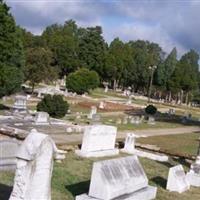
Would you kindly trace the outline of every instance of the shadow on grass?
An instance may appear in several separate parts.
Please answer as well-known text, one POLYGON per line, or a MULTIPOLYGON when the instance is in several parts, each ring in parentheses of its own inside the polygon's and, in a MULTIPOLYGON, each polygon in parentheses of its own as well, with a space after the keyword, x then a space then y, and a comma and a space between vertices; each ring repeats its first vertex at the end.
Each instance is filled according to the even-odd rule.
POLYGON ((9 110, 9 107, 6 106, 2 104, 0 104, 0 110, 9 110))
POLYGON ((8 200, 12 191, 12 186, 8 186, 0 183, 0 200, 8 200))
POLYGON ((88 193, 89 189, 90 181, 88 181, 90 180, 86 181, 70 185, 65 186, 65 187, 74 197, 81 194, 86 193, 88 193))
POLYGON ((167 180, 162 177, 158 176, 155 177, 149 180, 155 183, 157 185, 158 185, 164 189, 166 189, 167 181, 167 180))

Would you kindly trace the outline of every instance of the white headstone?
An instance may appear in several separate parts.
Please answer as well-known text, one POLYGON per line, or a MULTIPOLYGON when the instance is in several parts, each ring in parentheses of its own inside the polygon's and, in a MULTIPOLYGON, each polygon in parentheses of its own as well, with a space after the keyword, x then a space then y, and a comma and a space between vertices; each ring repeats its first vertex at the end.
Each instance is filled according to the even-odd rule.
POLYGON ((131 105, 132 101, 132 97, 130 95, 126 104, 129 105, 131 105))
POLYGON ((66 130, 67 133, 72 133, 73 131, 72 127, 67 127, 66 130))
POLYGON ((150 125, 155 125, 155 118, 153 116, 149 116, 147 124, 148 123, 150 125))
POLYGON ((48 125, 49 123, 49 114, 45 112, 37 112, 35 118, 35 124, 38 125, 48 125))
POLYGON ((135 135, 131 133, 128 133, 125 140, 125 144, 123 149, 120 151, 127 153, 131 153, 131 154, 135 152, 135 135))
POLYGON ((57 149, 52 139, 47 135, 40 133, 33 129, 26 138, 22 144, 17 154, 17 168, 15 176, 13 190, 9 200, 37 200, 35 199, 51 200, 51 179, 53 167, 53 158, 58 159, 65 159, 64 152, 57 149))
POLYGON ((137 125, 141 123, 141 119, 137 116, 135 116, 136 117, 132 117, 130 120, 130 123, 133 124, 137 125))
POLYGON ((190 184, 191 185, 196 187, 200 187, 200 147, 199 145, 198 155, 197 155, 195 163, 192 164, 190 170, 187 174, 186 176, 188 181, 190 184))
POLYGON ((92 175, 91 178, 90 186, 88 195, 84 194, 76 197, 76 200, 96 199, 99 200, 109 200, 113 199, 120 200, 139 200, 139 199, 143 200, 147 200, 154 199, 156 196, 157 188, 148 185, 148 180, 144 171, 137 157, 135 156, 130 156, 128 157, 124 157, 115 159, 96 162, 93 165, 92 175))
POLYGON ((89 116, 88 114, 88 119, 92 119, 93 118, 93 114, 94 116, 97 112, 97 110, 96 106, 92 106, 91 109, 89 116))
POLYGON ((100 110, 101 109, 105 109, 105 102, 101 101, 99 105, 100 110))
POLYGON ((19 96, 15 96, 15 102, 13 108, 17 110, 26 110, 27 108, 27 97, 25 96, 17 95, 19 96))
POLYGON ((104 92, 107 93, 108 91, 108 85, 106 85, 105 88, 104 92))
POLYGON ((169 169, 167 185, 167 189, 170 191, 172 191, 176 192, 181 193, 187 190, 189 190, 190 186, 190 185, 187 179, 186 180, 186 176, 183 168, 182 165, 179 165, 172 167, 169 169))
POLYGON ((119 153, 119 149, 115 149, 115 143, 117 131, 117 128, 113 126, 101 125, 93 125, 85 128, 82 143, 81 150, 77 150, 76 153, 77 154, 80 156, 85 157, 93 157, 108 156, 115 155, 119 153))

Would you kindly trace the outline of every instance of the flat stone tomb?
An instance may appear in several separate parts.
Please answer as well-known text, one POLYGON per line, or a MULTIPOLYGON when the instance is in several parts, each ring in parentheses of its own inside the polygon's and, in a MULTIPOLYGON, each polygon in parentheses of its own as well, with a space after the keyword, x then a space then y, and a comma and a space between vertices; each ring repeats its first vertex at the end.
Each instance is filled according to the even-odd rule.
POLYGON ((0 143, 0 171, 11 171, 16 169, 16 157, 18 149, 20 144, 15 140, 1 140, 0 143))
POLYGON ((86 194, 76 196, 76 200, 90 200, 88 199, 97 200, 139 200, 139 199, 143 200, 147 200, 154 199, 156 196, 157 188, 148 185, 148 180, 144 171, 137 157, 138 156, 129 156, 127 157, 119 158, 115 159, 96 162, 93 165, 93 167, 91 179, 89 191, 88 195, 86 194))
POLYGON ((49 114, 45 112, 38 112, 35 117, 35 124, 41 125, 43 124, 46 125, 44 124, 49 124, 49 114))
POLYGON ((184 192, 189 189, 190 189, 190 185, 187 179, 186 180, 186 176, 183 168, 182 165, 176 165, 178 166, 171 167, 169 170, 167 185, 167 189, 170 191, 172 191, 180 193, 184 192))
POLYGON ((98 157, 107 156, 116 155, 120 152, 119 151, 118 149, 115 149, 115 143, 117 131, 117 128, 113 126, 101 125, 91 125, 93 126, 88 126, 85 128, 82 143, 81 150, 77 150, 75 151, 77 155, 84 157, 98 157))

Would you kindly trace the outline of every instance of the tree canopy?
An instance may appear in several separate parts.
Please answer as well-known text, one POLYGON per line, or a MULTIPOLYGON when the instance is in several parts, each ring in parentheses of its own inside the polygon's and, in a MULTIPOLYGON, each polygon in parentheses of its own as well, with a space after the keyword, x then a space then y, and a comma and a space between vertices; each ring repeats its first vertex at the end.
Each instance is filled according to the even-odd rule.
POLYGON ((22 39, 21 29, 20 28, 16 26, 14 18, 12 16, 9 11, 9 7, 1 0, 0 3, 0 23, 1 21, 0 30, 0 97, 13 93, 19 90, 22 82, 23 81, 23 77, 22 68, 23 68, 25 59, 24 54, 22 39))

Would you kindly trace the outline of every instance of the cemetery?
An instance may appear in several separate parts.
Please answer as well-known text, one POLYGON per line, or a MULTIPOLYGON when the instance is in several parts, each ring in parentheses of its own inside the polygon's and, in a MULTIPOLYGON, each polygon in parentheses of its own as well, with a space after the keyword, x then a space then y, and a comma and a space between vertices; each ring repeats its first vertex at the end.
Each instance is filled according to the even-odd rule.
POLYGON ((140 2, 124 0, 114 1, 46 1, 12 1, 0 0, 0 200, 162 200, 200 200, 200 63, 198 33, 196 21, 189 22, 189 18, 195 19, 198 2, 176 2, 176 6, 168 1, 163 5, 153 0, 140 2), (191 12, 184 12, 186 8, 190 8, 191 12), (196 28, 195 34, 189 32, 196 28), (178 13, 178 18, 173 13, 178 13))
MULTIPOLYGON (((37 104, 41 101, 41 97, 33 96, 26 98, 26 108, 17 110, 13 110, 13 104, 15 105, 15 96, 7 97, 7 101, 0 102, 8 109, 1 110, 0 123, 0 146, 1 150, 0 169, 0 199, 16 199, 19 191, 16 176, 21 157, 26 156, 27 164, 27 168, 33 161, 29 157, 27 148, 22 145, 28 145, 27 141, 36 140, 36 147, 33 143, 31 157, 38 148, 43 148, 38 146, 47 137, 53 141, 53 150, 59 152, 57 156, 51 158, 51 163, 54 158, 54 166, 42 161, 42 165, 49 165, 49 170, 52 171, 52 179, 50 174, 45 175, 47 183, 41 183, 41 187, 49 187, 48 192, 41 193, 44 189, 40 191, 37 188, 37 176, 31 188, 24 192, 24 198, 34 199, 39 195, 46 195, 42 199, 78 199, 76 200, 98 199, 187 199, 191 194, 196 200, 200 192, 198 188, 200 184, 199 165, 199 156, 196 157, 199 146, 199 133, 198 122, 195 118, 189 121, 187 125, 180 122, 186 111, 184 106, 178 106, 176 113, 170 111, 170 115, 165 111, 169 105, 165 104, 155 103, 159 113, 155 115, 154 125, 148 123, 148 119, 144 109, 144 105, 133 103, 127 106, 126 99, 120 97, 116 91, 117 101, 114 95, 104 91, 97 90, 99 94, 105 95, 103 99, 94 97, 90 95, 65 97, 69 104, 69 112, 61 119, 54 118, 44 111, 36 111, 37 104), (103 177, 109 175, 108 168, 111 168, 111 173, 116 170, 123 174, 117 174, 115 181, 108 179, 108 185, 103 190, 101 180, 105 181, 103 177), (126 177, 127 172, 137 173, 138 169, 144 178, 143 180, 137 175, 130 174, 130 177, 126 177), (99 170, 101 165, 107 168, 101 172, 106 175, 101 174, 99 170), (182 172, 172 171, 178 165, 182 172), (99 108, 100 103, 104 101, 104 107, 99 108), (127 164, 133 167, 132 169, 126 169, 127 164), (141 180, 141 185, 133 186, 141 180), (117 191, 116 183, 119 188, 119 194, 117 191), (58 150, 55 145, 59 147, 62 151, 58 150), (179 175, 184 177, 179 180, 179 175), (128 186, 128 181, 130 181, 131 186, 128 186), (139 166, 137 169, 132 166, 139 166), (123 180, 126 181, 123 185, 123 180)), ((195 116, 198 115, 198 109, 191 108, 195 111, 195 116)), ((28 172, 23 173, 34 173, 36 177, 38 172, 28 172)))

